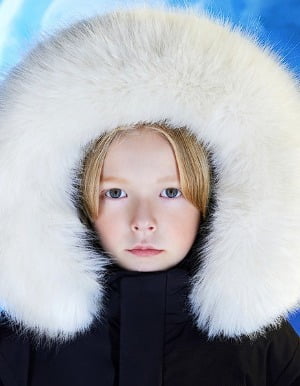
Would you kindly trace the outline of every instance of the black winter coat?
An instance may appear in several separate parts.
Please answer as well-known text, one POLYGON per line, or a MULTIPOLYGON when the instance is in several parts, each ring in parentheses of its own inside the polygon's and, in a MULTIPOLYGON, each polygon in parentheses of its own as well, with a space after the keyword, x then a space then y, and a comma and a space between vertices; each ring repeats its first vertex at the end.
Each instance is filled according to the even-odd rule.
POLYGON ((221 339, 207 340, 206 334, 198 332, 187 309, 186 297, 188 289, 188 272, 180 265, 164 271, 143 273, 117 269, 110 276, 105 320, 95 322, 88 332, 67 343, 50 347, 36 346, 30 343, 30 339, 18 336, 7 327, 1 327, 0 354, 0 386, 185 386, 300 386, 300 339, 289 323, 285 320, 280 328, 268 331, 266 335, 251 341, 247 338, 239 340, 221 339))

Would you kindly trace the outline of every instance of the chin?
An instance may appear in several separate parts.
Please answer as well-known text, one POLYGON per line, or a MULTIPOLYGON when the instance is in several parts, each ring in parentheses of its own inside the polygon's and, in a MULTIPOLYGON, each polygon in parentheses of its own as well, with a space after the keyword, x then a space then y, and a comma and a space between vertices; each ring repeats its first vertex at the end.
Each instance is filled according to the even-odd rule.
POLYGON ((157 266, 153 265, 151 266, 147 266, 146 264, 144 265, 140 265, 134 269, 137 271, 142 272, 153 272, 166 270, 168 267, 157 266))

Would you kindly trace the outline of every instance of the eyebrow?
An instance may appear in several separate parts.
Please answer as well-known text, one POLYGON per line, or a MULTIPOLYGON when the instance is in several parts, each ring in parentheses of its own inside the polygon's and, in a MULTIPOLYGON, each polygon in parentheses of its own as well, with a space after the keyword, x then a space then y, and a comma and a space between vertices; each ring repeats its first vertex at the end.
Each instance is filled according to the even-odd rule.
MULTIPOLYGON (((111 176, 104 177, 106 178, 101 179, 101 182, 116 182, 125 183, 129 182, 127 180, 123 178, 119 178, 111 176)), ((167 176, 157 180, 157 184, 158 183, 169 181, 176 181, 177 179, 177 177, 171 176, 167 176)))

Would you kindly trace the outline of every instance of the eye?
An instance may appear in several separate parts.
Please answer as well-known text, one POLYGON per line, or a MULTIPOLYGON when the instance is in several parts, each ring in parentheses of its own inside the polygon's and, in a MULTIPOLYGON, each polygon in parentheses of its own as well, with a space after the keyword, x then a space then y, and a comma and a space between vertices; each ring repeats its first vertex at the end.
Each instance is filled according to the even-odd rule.
POLYGON ((105 197, 109 197, 107 196, 107 193, 112 192, 112 196, 111 196, 108 198, 120 198, 120 197, 119 193, 123 191, 122 190, 117 188, 114 188, 107 190, 104 194, 105 197))
MULTIPOLYGON (((120 192, 124 192, 122 189, 117 188, 113 188, 104 192, 104 196, 110 198, 115 199, 119 198, 123 198, 127 196, 126 193, 125 194, 125 196, 120 196, 120 192)), ((164 194, 163 197, 168 198, 176 198, 182 195, 181 191, 179 189, 175 188, 167 188, 162 191, 166 191, 166 197, 164 194)))
POLYGON ((165 188, 167 189, 163 189, 167 192, 167 198, 172 198, 176 197, 174 198, 180 197, 176 194, 179 193, 180 193, 180 195, 182 194, 180 190, 176 188, 165 188), (169 194, 170 192, 170 196, 169 194))

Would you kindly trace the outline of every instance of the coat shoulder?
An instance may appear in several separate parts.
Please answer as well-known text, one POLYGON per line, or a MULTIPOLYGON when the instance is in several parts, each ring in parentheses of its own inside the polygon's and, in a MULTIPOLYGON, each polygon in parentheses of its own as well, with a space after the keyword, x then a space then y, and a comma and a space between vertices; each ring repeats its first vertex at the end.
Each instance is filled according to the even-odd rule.
POLYGON ((288 321, 284 321, 279 329, 274 330, 271 334, 266 360, 272 380, 272 384, 275 386, 300 386, 300 337, 288 321))
POLYGON ((1 318, 0 321, 0 386, 16 386, 23 385, 25 379, 27 379, 28 368, 30 356, 30 347, 29 342, 24 335, 18 333, 10 322, 6 318, 1 318))

